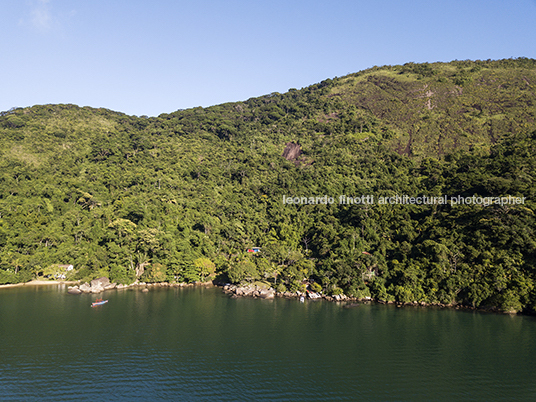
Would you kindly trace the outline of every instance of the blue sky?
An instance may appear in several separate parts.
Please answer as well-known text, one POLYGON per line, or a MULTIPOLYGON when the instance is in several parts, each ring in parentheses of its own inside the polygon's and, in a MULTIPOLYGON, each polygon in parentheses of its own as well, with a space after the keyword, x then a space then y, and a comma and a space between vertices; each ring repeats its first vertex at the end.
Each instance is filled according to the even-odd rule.
POLYGON ((2 37, 0 110, 49 103, 72 103, 82 106, 103 107, 133 115, 157 115, 187 108, 243 100, 272 92, 285 92, 290 88, 301 88, 320 81, 380 65, 472 59, 496 59, 514 57, 536 57, 536 0, 434 1, 358 1, 200 0, 194 1, 80 0, 0 0, 0 33, 2 37))

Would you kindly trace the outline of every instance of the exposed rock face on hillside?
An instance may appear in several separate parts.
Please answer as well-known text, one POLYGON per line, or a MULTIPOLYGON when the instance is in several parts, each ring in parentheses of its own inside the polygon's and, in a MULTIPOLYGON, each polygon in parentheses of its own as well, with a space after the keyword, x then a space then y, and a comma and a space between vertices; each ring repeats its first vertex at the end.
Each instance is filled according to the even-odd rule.
MULTIPOLYGON (((328 97, 354 107, 361 112, 367 110, 394 133, 388 144, 391 149, 402 155, 419 158, 429 156, 440 158, 458 149, 469 149, 475 145, 487 147, 506 134, 524 130, 533 130, 536 122, 530 107, 534 103, 536 74, 530 60, 516 60, 439 63, 407 64, 400 66, 387 66, 373 68, 333 80, 330 84, 328 97)), ((337 124, 337 118, 329 119, 330 124, 337 124)), ((344 107, 337 113, 344 116, 344 107)), ((355 130, 360 131, 361 125, 355 130)))
POLYGON ((288 142, 290 143, 287 143, 282 155, 286 160, 293 161, 298 159, 298 158, 301 154, 302 153, 300 145, 297 144, 293 142, 288 142))

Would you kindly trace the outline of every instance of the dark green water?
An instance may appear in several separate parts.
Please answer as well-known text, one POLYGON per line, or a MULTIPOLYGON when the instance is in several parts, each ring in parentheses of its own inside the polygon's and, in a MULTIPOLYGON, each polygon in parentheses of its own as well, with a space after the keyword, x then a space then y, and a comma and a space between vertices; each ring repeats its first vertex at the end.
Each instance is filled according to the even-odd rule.
POLYGON ((447 310, 369 305, 348 309, 334 303, 319 301, 232 299, 217 289, 159 289, 144 293, 134 290, 112 291, 104 294, 110 303, 96 308, 89 307, 94 295, 71 296, 62 287, 24 287, 0 289, 0 400, 238 400, 530 400, 536 400, 536 320, 532 317, 507 316, 447 310))

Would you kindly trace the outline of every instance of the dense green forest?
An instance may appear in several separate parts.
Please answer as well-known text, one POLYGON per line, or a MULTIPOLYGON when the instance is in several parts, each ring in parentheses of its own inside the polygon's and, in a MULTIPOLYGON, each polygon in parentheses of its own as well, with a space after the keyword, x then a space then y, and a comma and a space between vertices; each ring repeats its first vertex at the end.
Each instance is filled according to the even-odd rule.
POLYGON ((535 169, 536 163, 536 60, 523 58, 494 61, 461 61, 377 67, 303 88, 206 108, 195 108, 148 118, 74 105, 43 105, 9 110, 0 114, 0 285, 65 273, 61 264, 74 264, 68 278, 86 280, 105 275, 115 282, 203 281, 215 277, 232 282, 267 281, 280 291, 313 290, 388 301, 458 304, 509 311, 536 311, 535 169), (523 204, 459 205, 379 204, 378 198, 399 196, 526 197, 523 204), (283 203, 283 197, 334 197, 334 203, 283 203), (339 204, 341 194, 349 197, 374 196, 375 203, 339 204), (246 253, 253 245, 261 248, 261 253, 246 253))

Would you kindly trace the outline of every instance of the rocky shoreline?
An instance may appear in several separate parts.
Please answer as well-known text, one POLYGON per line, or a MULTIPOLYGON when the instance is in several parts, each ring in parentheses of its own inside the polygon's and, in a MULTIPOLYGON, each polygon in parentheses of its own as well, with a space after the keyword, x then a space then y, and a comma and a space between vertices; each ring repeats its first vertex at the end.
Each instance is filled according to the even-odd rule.
POLYGON ((447 308, 463 310, 511 314, 518 314, 518 312, 501 311, 496 308, 478 308, 470 306, 451 304, 416 302, 407 303, 394 301, 377 300, 370 297, 360 298, 350 297, 343 294, 330 296, 308 291, 304 292, 278 292, 269 286, 252 284, 241 286, 228 283, 221 283, 213 281, 188 283, 171 283, 167 282, 153 283, 137 282, 127 285, 112 283, 105 276, 82 284, 74 281, 44 281, 34 280, 29 282, 17 284, 0 285, 0 288, 15 287, 29 285, 73 285, 68 287, 68 293, 73 295, 82 294, 98 294, 109 290, 136 289, 146 292, 151 288, 180 287, 192 287, 199 286, 210 287, 214 286, 219 287, 227 294, 234 298, 243 297, 266 299, 273 299, 277 297, 292 299, 315 300, 324 300, 334 302, 343 302, 345 307, 356 307, 364 303, 392 304, 398 307, 424 307, 447 308))
POLYGON ((419 302, 409 302, 387 301, 374 299, 370 297, 360 298, 350 297, 343 294, 330 296, 312 292, 292 292, 288 291, 284 292, 277 292, 272 288, 268 288, 261 286, 256 286, 252 284, 244 286, 240 286, 231 284, 217 284, 216 286, 222 287, 224 292, 230 294, 232 298, 245 297, 268 299, 279 297, 293 299, 322 300, 343 303, 345 308, 357 307, 362 304, 367 304, 372 302, 380 304, 389 304, 394 305, 398 308, 404 307, 445 308, 461 310, 475 311, 508 314, 518 314, 518 312, 501 311, 496 308, 478 308, 469 306, 454 304, 433 303, 419 302))
POLYGON ((278 297, 304 299, 336 301, 362 301, 360 302, 372 301, 372 298, 359 299, 353 298, 343 295, 327 296, 312 292, 278 292, 271 287, 264 285, 250 284, 243 286, 236 285, 228 283, 223 284, 211 281, 205 282, 183 283, 171 283, 167 282, 153 283, 137 282, 127 285, 112 283, 105 277, 101 277, 93 280, 89 283, 85 283, 68 287, 68 293, 76 295, 79 294, 98 294, 108 290, 117 289, 117 290, 133 288, 148 292, 150 287, 182 287, 205 286, 214 286, 222 288, 225 293, 229 294, 233 297, 249 297, 265 299, 271 299, 278 297))
POLYGON ((170 283, 166 282, 156 283, 135 282, 131 284, 127 285, 114 283, 110 283, 109 279, 105 277, 101 277, 93 280, 89 283, 86 282, 82 284, 68 287, 68 293, 76 295, 78 294, 89 293, 98 294, 108 290, 136 289, 140 289, 144 292, 148 292, 150 287, 179 287, 202 286, 214 286, 213 282, 198 282, 190 284, 184 283, 170 283))
MULTIPOLYGON (((249 297, 266 299, 270 299, 275 297, 294 298, 304 298, 315 300, 322 299, 332 301, 359 300, 354 298, 350 298, 344 295, 328 296, 313 292, 292 292, 288 291, 284 292, 278 292, 272 288, 267 286, 251 284, 244 286, 240 286, 232 284, 227 284, 221 285, 217 285, 223 288, 224 292, 230 294, 234 297, 249 297)), ((371 300, 370 298, 365 300, 371 300)))

